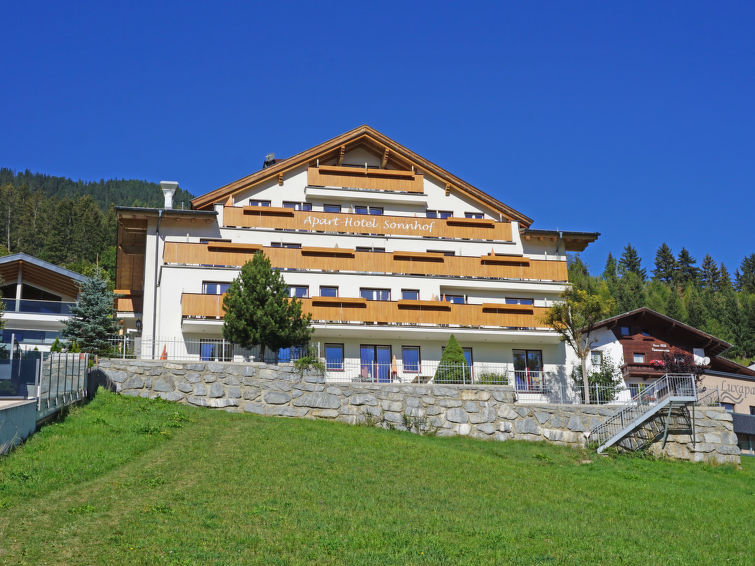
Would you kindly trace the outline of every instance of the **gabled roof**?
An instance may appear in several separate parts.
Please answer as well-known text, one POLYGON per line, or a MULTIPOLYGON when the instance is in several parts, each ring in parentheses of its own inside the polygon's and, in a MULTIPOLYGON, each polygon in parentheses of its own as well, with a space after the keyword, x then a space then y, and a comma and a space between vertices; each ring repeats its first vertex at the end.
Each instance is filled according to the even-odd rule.
POLYGON ((224 202, 230 196, 250 188, 278 175, 319 159, 323 160, 338 156, 342 147, 347 151, 357 146, 367 146, 384 155, 388 161, 408 169, 414 166, 415 170, 428 173, 446 183, 449 189, 471 198, 499 212, 508 219, 520 222, 523 227, 527 227, 532 223, 532 219, 508 206, 384 135, 367 125, 363 125, 305 151, 286 159, 278 160, 271 166, 210 192, 195 198, 191 202, 193 209, 206 209, 219 202, 224 202))
POLYGON ((691 343, 704 348, 707 356, 717 356, 732 347, 730 343, 646 307, 642 307, 637 309, 611 317, 597 323, 593 328, 607 327, 611 328, 624 325, 628 322, 642 323, 652 328, 658 328, 665 331, 672 331, 686 337, 691 343))
POLYGON ((78 284, 87 281, 88 277, 24 253, 18 253, 0 257, 0 278, 4 280, 4 284, 15 283, 19 268, 22 269, 22 279, 28 282, 57 290, 69 296, 78 296, 78 284))

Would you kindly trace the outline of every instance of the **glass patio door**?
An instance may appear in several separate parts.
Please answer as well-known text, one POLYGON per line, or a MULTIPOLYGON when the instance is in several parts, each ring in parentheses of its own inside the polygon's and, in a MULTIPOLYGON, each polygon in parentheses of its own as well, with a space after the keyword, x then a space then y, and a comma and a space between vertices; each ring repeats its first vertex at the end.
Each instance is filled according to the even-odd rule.
POLYGON ((515 381, 516 389, 520 391, 543 391, 543 374, 542 351, 538 350, 513 350, 514 367, 515 381))
POLYGON ((360 375, 363 381, 380 382, 390 382, 391 368, 391 346, 369 345, 362 345, 360 348, 360 375))

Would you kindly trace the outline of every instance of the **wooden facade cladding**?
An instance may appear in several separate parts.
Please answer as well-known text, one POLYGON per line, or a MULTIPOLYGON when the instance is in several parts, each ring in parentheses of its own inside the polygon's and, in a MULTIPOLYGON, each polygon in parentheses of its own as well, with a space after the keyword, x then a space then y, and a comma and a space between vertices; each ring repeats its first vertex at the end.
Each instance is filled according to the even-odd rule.
POLYGON ((423 252, 395 252, 391 253, 359 252, 344 248, 327 248, 305 247, 300 249, 263 247, 243 244, 165 242, 163 261, 167 264, 238 267, 251 260, 256 250, 261 249, 270 260, 273 267, 307 270, 442 276, 508 279, 543 280, 565 282, 568 277, 566 262, 555 260, 536 260, 518 256, 484 256, 480 257, 454 256, 423 252), (234 247, 217 248, 221 245, 234 247))
MULTIPOLYGON (((316 297, 301 299, 304 312, 312 314, 313 321, 326 322, 355 322, 397 324, 447 325, 477 327, 530 328, 544 328, 543 318, 548 308, 530 306, 523 309, 521 305, 495 305, 496 309, 491 309, 489 304, 482 305, 449 303, 437 301, 369 301, 359 298, 345 298, 316 297)), ((215 318, 223 318, 223 295, 211 295, 184 293, 182 297, 182 317, 215 318)))
POLYGON ((443 219, 419 217, 377 215, 367 215, 351 213, 331 213, 307 211, 297 211, 285 208, 246 206, 244 207, 226 206, 224 210, 224 227, 262 228, 316 232, 329 232, 351 234, 366 234, 420 236, 450 239, 485 240, 504 242, 512 241, 511 223, 484 219, 449 218, 443 219))
POLYGON ((135 291, 127 289, 121 290, 116 289, 114 292, 115 296, 116 294, 115 305, 116 312, 126 312, 139 313, 143 312, 143 295, 141 291, 135 291))
POLYGON ((413 193, 424 193, 424 187, 423 176, 410 171, 383 169, 368 169, 357 167, 332 166, 308 167, 308 186, 321 186, 355 188, 413 193))

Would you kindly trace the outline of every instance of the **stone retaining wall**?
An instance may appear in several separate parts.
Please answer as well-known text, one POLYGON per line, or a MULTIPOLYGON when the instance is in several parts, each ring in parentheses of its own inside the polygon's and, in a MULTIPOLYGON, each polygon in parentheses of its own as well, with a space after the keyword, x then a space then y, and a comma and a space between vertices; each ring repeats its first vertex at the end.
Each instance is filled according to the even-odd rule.
MULTIPOLYGON (((580 405, 525 405, 516 403, 514 389, 506 386, 479 386, 349 383, 326 383, 323 377, 315 374, 300 374, 290 365, 271 366, 260 363, 175 362, 109 359, 101 360, 98 367, 105 381, 121 394, 163 399, 200 406, 272 416, 332 419, 354 424, 363 423, 442 436, 462 435, 497 440, 517 439, 549 442, 577 447, 586 445, 586 433, 616 411, 615 407, 580 405)), ((698 437, 715 446, 714 450, 692 451, 690 435, 672 433, 663 453, 678 458, 722 462, 739 462, 736 439, 732 431, 731 416, 720 408, 709 408, 699 411, 697 422, 698 437)))

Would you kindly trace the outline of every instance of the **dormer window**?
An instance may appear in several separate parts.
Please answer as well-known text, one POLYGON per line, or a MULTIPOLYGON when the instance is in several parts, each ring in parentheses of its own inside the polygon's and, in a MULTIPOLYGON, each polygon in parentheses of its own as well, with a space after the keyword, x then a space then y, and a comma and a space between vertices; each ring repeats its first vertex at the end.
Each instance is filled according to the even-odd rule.
POLYGON ((627 326, 621 326, 620 329, 620 335, 623 336, 629 336, 630 332, 630 328, 627 326))

